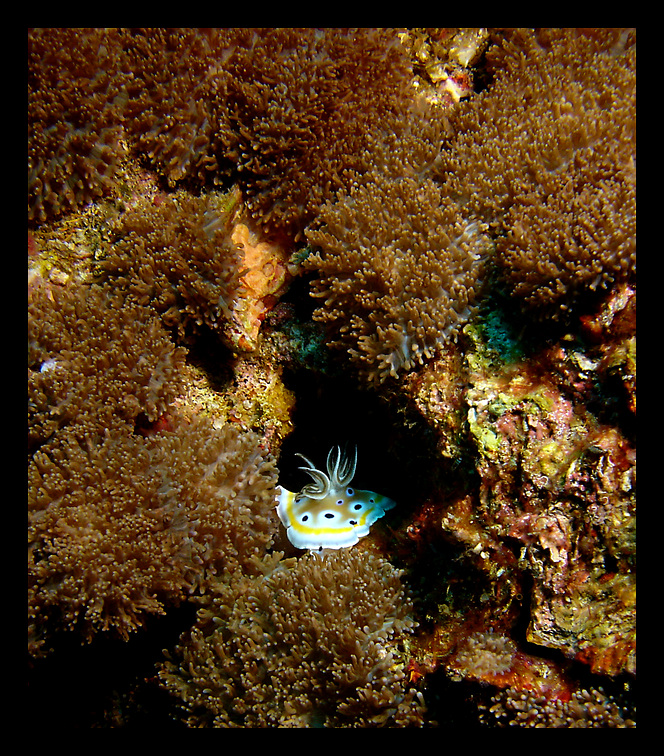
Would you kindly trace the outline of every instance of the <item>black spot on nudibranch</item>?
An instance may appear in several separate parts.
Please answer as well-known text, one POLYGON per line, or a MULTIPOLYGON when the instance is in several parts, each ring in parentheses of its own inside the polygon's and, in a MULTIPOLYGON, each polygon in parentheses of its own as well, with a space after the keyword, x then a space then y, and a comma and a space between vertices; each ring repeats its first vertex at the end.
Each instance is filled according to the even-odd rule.
POLYGON ((328 513, 330 512, 326 513, 325 512, 325 517, 329 519, 333 518, 336 516, 332 513, 328 513))
POLYGON ((360 510, 362 508, 362 504, 358 503, 356 504, 355 504, 353 508, 356 510, 360 510))
POLYGON ((353 526, 357 525, 357 521, 351 520, 350 519, 349 523, 352 527, 353 526))
POLYGON ((301 521, 304 522, 305 522, 309 519, 309 515, 306 514, 302 516, 301 521))
POLYGON ((351 487, 347 488, 347 492, 346 492, 348 496, 352 496, 354 495, 354 491, 351 487))

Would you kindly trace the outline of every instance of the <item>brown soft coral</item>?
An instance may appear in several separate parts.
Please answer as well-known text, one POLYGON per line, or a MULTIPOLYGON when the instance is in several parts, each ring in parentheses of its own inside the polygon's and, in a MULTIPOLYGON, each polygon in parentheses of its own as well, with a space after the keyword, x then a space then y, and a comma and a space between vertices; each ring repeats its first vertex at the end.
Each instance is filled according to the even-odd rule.
POLYGON ((601 689, 581 689, 576 691, 568 698, 551 697, 528 691, 503 690, 493 696, 490 707, 482 707, 481 721, 488 726, 534 728, 556 728, 560 729, 583 728, 635 728, 634 713, 603 692, 601 689))
MULTIPOLYGON (((316 271, 311 294, 324 302, 314 313, 314 318, 328 324, 331 344, 346 349, 363 373, 371 379, 383 380, 434 356, 447 341, 455 339, 470 315, 481 284, 485 256, 491 246, 482 224, 465 214, 425 173, 436 158, 436 144, 415 138, 408 132, 415 124, 403 127, 405 133, 386 135, 385 144, 374 144, 374 156, 381 167, 356 179, 350 192, 341 192, 337 202, 323 207, 319 215, 320 227, 312 227, 307 234, 309 241, 322 250, 306 259, 306 267, 316 271)), ((411 113, 414 123, 436 134, 429 121, 411 113)))
POLYGON ((132 28, 121 31, 123 52, 117 63, 118 76, 122 78, 126 100, 125 115, 127 134, 134 151, 157 168, 171 187, 184 178, 204 181, 209 177, 215 177, 219 167, 212 148, 215 133, 218 128, 216 110, 223 107, 226 77, 222 69, 226 46, 231 44, 232 30, 183 28, 132 28))
POLYGON ((260 447, 260 437, 228 425, 216 430, 211 421, 202 418, 190 423, 181 421, 173 429, 142 438, 124 428, 81 439, 68 432, 34 454, 29 466, 29 572, 30 651, 40 653, 49 634, 57 629, 78 630, 87 640, 100 631, 111 631, 125 638, 143 624, 148 614, 163 614, 166 608, 183 600, 216 574, 229 574, 246 568, 263 555, 271 543, 275 527, 273 510, 276 475, 273 459, 260 447))
POLYGON ((47 28, 28 31, 28 219, 39 223, 79 207, 103 194, 110 186, 124 154, 122 116, 124 102, 121 79, 115 73, 115 58, 121 52, 116 38, 102 29, 47 28))
POLYGON ((231 584, 224 580, 212 585, 196 626, 184 639, 160 674, 164 686, 181 700, 189 725, 197 727, 330 727, 421 726, 424 707, 413 689, 408 689, 405 672, 396 655, 397 644, 414 625, 408 616, 411 606, 399 581, 399 573, 388 562, 357 550, 345 550, 324 555, 310 554, 297 561, 278 561, 279 555, 265 561, 256 577, 246 577, 231 584))
POLYGON ((177 327, 182 338, 186 324, 205 325, 215 330, 228 341, 232 341, 235 319, 244 291, 241 279, 243 255, 231 236, 237 201, 236 196, 211 193, 200 198, 182 190, 172 195, 141 199, 124 213, 113 229, 114 243, 104 263, 105 272, 115 286, 124 290, 133 299, 162 313, 165 324, 177 327))
POLYGON ((635 44, 630 32, 595 35, 588 30, 530 30, 513 30, 488 54, 496 76, 490 87, 451 117, 456 134, 442 154, 438 168, 449 192, 464 206, 465 211, 490 223, 497 233, 497 262, 505 282, 531 312, 556 318, 585 291, 601 288, 635 275, 635 44))
POLYGON ((367 134, 402 102, 410 74, 409 58, 394 30, 289 28, 181 29, 97 29, 31 30, 30 35, 30 217, 42 221, 102 193, 125 148, 154 165, 172 186, 185 179, 199 183, 220 182, 231 172, 246 192, 254 219, 270 229, 299 235, 320 204, 344 184, 344 171, 356 168, 367 141, 367 134))
POLYGON ((163 413, 179 392, 181 384, 180 371, 184 362, 185 350, 174 346, 154 312, 150 309, 96 286, 70 284, 67 288, 51 287, 37 282, 30 292, 28 328, 28 421, 30 446, 41 444, 66 427, 100 429, 125 425, 132 427, 139 415, 153 422, 163 413))
POLYGON ((235 29, 223 68, 228 81, 227 110, 220 119, 226 156, 233 161, 248 192, 250 205, 256 221, 298 234, 312 218, 319 206, 346 183, 345 172, 358 169, 370 133, 403 102, 410 75, 408 55, 393 30, 363 28, 347 29, 235 29))

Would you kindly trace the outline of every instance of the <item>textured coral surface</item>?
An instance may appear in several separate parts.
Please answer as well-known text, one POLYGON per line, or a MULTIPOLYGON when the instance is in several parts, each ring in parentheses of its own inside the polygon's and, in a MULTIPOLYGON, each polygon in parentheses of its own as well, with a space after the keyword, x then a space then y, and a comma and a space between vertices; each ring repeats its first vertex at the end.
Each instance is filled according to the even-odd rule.
POLYGON ((28 694, 43 727, 464 727, 633 728, 636 722, 636 33, 634 29, 390 28, 36 28, 28 30, 28 694), (297 492, 304 483, 296 452, 319 461, 335 446, 358 451, 355 487, 379 492, 397 503, 358 545, 335 552, 305 553, 291 545, 275 511, 277 485, 297 492))
POLYGON ((256 578, 212 583, 195 627, 160 673, 165 685, 180 698, 191 726, 280 727, 417 726, 422 723, 423 706, 415 689, 409 686, 402 655, 393 650, 414 625, 408 614, 412 608, 399 581, 399 573, 388 562, 361 551, 343 550, 322 556, 312 553, 290 567, 273 559, 265 563, 256 578))

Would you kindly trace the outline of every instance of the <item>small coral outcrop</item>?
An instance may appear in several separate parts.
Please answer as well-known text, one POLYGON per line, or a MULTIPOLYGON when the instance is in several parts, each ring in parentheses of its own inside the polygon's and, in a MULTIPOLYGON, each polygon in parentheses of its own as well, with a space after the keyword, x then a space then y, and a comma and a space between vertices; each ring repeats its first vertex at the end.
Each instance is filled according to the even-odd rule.
POLYGON ((449 192, 472 214, 489 223, 497 234, 497 262, 502 278, 517 300, 534 315, 558 318, 587 292, 606 288, 614 282, 633 279, 635 271, 636 239, 635 185, 636 137, 636 83, 634 34, 628 30, 520 29, 507 31, 488 54, 495 80, 486 90, 449 115, 455 134, 437 166, 449 192))
POLYGON ((126 210, 114 225, 112 246, 104 262, 104 271, 110 282, 133 300, 158 312, 169 327, 176 327, 181 338, 187 326, 207 326, 231 342, 236 315, 240 310, 244 289, 242 283, 242 253, 231 237, 237 202, 237 197, 211 193, 200 198, 183 190, 169 196, 147 197, 126 210))
POLYGON ((79 437, 89 431, 96 435, 106 428, 132 427, 140 416, 154 422, 179 393, 185 349, 174 346, 153 310, 95 285, 71 284, 67 287, 50 286, 37 278, 30 292, 28 315, 28 441, 31 449, 54 439, 63 428, 75 428, 79 437))
POLYGON ((490 706, 483 707, 481 718, 484 725, 503 727, 571 729, 576 728, 635 728, 634 712, 607 695, 600 689, 580 689, 568 697, 552 698, 527 691, 504 690, 494 695, 490 706))
POLYGON ((501 676, 510 671, 514 663, 517 646, 510 638, 490 630, 489 632, 475 632, 467 637, 455 657, 455 665, 463 670, 466 675, 472 678, 487 680, 501 676))
POLYGON ((378 167, 356 179, 352 188, 321 209, 318 226, 308 229, 307 238, 319 250, 304 262, 307 268, 315 271, 311 294, 322 301, 313 316, 327 326, 330 345, 347 350, 360 372, 371 380, 383 381, 434 357, 447 342, 455 339, 472 312, 481 287, 485 259, 491 245, 483 225, 461 210, 427 174, 430 163, 435 162, 440 143, 433 121, 435 114, 409 112, 394 133, 385 133, 382 145, 377 137, 372 156, 378 167), (419 130, 430 135, 430 142, 417 134, 419 130))
POLYGON ((412 608, 399 579, 400 573, 386 561, 355 549, 322 554, 311 553, 298 560, 279 561, 279 554, 257 565, 253 576, 229 583, 223 579, 211 584, 196 625, 183 639, 160 673, 163 686, 178 698, 191 727, 389 727, 422 726, 424 709, 417 692, 408 686, 404 665, 399 660, 398 645, 414 626, 409 614, 412 608))
POLYGON ((42 654, 51 633, 76 630, 89 641, 97 632, 110 632, 126 638, 152 614, 163 614, 168 606, 176 605, 203 586, 215 575, 239 571, 264 555, 275 533, 273 506, 276 472, 273 459, 261 448, 259 436, 230 425, 217 430, 208 419, 201 418, 193 422, 179 421, 172 430, 163 430, 148 436, 134 434, 125 428, 81 439, 69 432, 34 454, 29 466, 28 574, 29 578, 30 651, 42 654))

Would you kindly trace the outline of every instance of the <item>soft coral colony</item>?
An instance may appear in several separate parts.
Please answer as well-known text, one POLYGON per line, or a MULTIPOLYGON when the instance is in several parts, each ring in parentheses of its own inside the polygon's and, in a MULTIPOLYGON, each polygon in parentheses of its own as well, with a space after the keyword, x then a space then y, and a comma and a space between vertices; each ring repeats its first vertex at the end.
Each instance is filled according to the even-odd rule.
POLYGON ((525 651, 523 640, 553 650, 607 680, 634 675, 634 442, 635 116, 635 34, 632 30, 156 29, 30 29, 29 34, 28 214, 30 225, 29 416, 29 650, 46 665, 64 636, 131 640, 151 627, 151 618, 193 605, 198 617, 153 669, 187 727, 419 726, 445 722, 443 699, 440 679, 489 683, 493 698, 471 689, 467 703, 482 726, 623 727, 634 724, 619 700, 568 675, 565 666, 525 651), (307 286, 321 340, 331 348, 323 370, 341 369, 383 400, 396 419, 389 443, 408 470, 411 426, 434 440, 424 462, 432 488, 406 490, 386 471, 397 499, 351 488, 353 459, 331 451, 326 475, 304 456, 312 482, 296 495, 279 486, 276 462, 298 401, 297 383, 318 381, 283 322, 303 317, 307 286), (316 530, 316 544, 336 551, 302 554, 287 541, 312 548, 308 534, 312 515, 331 520, 316 530), (550 336, 520 341, 513 333, 546 320, 550 336), (354 534, 342 537, 332 518, 343 510, 354 534), (369 525, 389 509, 380 539, 366 535, 369 525), (282 379, 285 368, 295 376, 292 395, 282 379), (515 626, 530 611, 523 638, 515 626))

